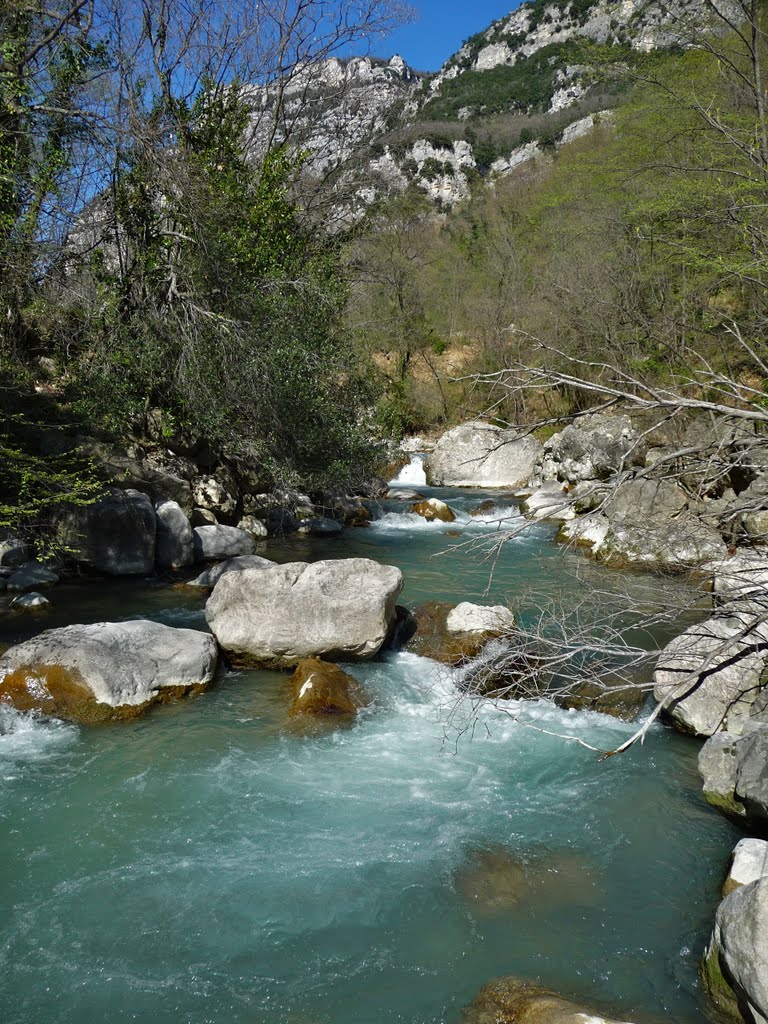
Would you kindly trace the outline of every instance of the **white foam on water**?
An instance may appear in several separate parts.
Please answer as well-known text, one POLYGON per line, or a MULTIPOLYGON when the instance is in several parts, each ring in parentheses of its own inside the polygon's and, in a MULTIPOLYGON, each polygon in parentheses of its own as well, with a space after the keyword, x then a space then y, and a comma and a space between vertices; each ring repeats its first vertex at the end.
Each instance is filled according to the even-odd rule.
POLYGON ((507 507, 476 516, 471 516, 459 508, 451 506, 456 518, 453 522, 429 521, 414 513, 404 512, 388 512, 372 522, 369 529, 372 533, 389 534, 405 533, 416 534, 438 534, 458 531, 462 533, 479 534, 489 534, 501 532, 510 532, 523 529, 528 523, 515 507, 507 507))
POLYGON ((426 486, 427 482, 424 467, 424 463, 427 455, 423 453, 416 453, 411 456, 410 462, 402 468, 396 477, 389 481, 390 486, 408 486, 413 487, 426 486))
POLYGON ((0 704, 0 768, 16 763, 33 762, 44 760, 54 755, 76 739, 79 730, 74 725, 53 719, 49 719, 32 712, 21 712, 9 706, 0 704))

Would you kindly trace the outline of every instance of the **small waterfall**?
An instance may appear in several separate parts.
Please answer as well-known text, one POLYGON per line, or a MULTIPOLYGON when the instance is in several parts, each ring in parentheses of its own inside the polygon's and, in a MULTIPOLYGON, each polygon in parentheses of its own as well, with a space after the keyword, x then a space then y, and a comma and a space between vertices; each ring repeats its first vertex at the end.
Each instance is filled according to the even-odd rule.
POLYGON ((426 486, 427 482, 424 468, 424 464, 426 457, 426 453, 413 453, 409 463, 401 469, 397 476, 388 483, 393 486, 408 486, 413 487, 426 486))

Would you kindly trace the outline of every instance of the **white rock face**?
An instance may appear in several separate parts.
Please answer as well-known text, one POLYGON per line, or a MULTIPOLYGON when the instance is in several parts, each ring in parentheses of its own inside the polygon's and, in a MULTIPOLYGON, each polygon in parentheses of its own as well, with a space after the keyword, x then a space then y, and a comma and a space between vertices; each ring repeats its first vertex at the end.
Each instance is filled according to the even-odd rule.
POLYGON ((741 735, 757 696, 760 680, 768 659, 768 623, 762 622, 736 605, 723 609, 706 621, 691 627, 670 643, 660 655, 654 676, 654 695, 657 701, 669 700, 667 708, 675 723, 685 731, 707 737, 718 731, 727 731, 735 735, 741 735))
POLYGON ((206 606, 206 619, 220 644, 228 653, 246 662, 282 667, 294 667, 301 659, 314 656, 343 660, 368 660, 379 652, 394 621, 396 600, 403 586, 403 575, 397 567, 382 565, 367 559, 356 558, 305 563, 291 563, 262 570, 249 570, 224 575, 217 584, 206 606))
POLYGON ((608 519, 600 513, 591 513, 565 522, 561 528, 561 535, 564 539, 591 548, 593 553, 599 552, 608 534, 610 526, 608 519))
POLYGON ((726 886, 731 889, 740 886, 747 885, 764 877, 768 877, 768 841, 755 838, 746 838, 741 840, 734 849, 726 886))
POLYGON ((535 520, 550 520, 567 522, 575 518, 576 513, 572 507, 572 503, 565 491, 565 486, 556 481, 552 481, 545 484, 522 502, 522 510, 526 515, 535 520))
POLYGON ((748 1007, 756 1024, 764 1024, 768 1019, 768 876, 764 875, 758 880, 739 887, 724 899, 718 908, 710 953, 718 956, 736 993, 748 1007))
POLYGON ((157 504, 155 509, 157 518, 156 551, 156 563, 159 569, 179 568, 193 564, 194 558, 193 532, 190 520, 176 501, 165 501, 157 504))
POLYGON ((482 606, 463 601, 450 611, 447 617, 446 624, 447 631, 454 634, 479 633, 492 633, 498 635, 515 627, 515 621, 513 613, 505 606, 482 606))
POLYGON ((256 555, 245 555, 230 558, 216 564, 205 570, 198 576, 186 584, 190 586, 212 590, 224 574, 232 572, 241 572, 247 569, 262 570, 273 567, 276 563, 256 555))
POLYGON ((217 659, 216 642, 210 634, 188 629, 178 629, 146 620, 68 626, 50 630, 7 651, 0 660, 0 693, 10 673, 28 672, 27 690, 33 699, 37 694, 44 709, 47 699, 59 700, 58 689, 62 676, 66 677, 96 704, 105 705, 107 709, 142 707, 162 698, 165 688, 190 688, 207 685, 213 680, 217 659))
POLYGON ((737 551, 732 557, 712 564, 714 597, 718 604, 723 604, 733 602, 768 605, 768 556, 746 549, 737 551))
POLYGON ((200 561, 213 560, 221 560, 242 555, 249 555, 254 553, 256 542, 251 535, 235 527, 218 524, 194 528, 194 547, 196 560, 200 561))
POLYGON ((519 488, 528 484, 542 452, 542 445, 531 436, 520 434, 512 430, 504 430, 480 421, 472 421, 454 428, 442 436, 424 464, 429 484, 440 486, 473 487, 500 487, 519 488))
POLYGON ((211 511, 218 515, 228 515, 234 512, 237 503, 236 497, 226 485, 224 481, 213 476, 203 476, 196 481, 193 488, 193 498, 195 506, 211 511))

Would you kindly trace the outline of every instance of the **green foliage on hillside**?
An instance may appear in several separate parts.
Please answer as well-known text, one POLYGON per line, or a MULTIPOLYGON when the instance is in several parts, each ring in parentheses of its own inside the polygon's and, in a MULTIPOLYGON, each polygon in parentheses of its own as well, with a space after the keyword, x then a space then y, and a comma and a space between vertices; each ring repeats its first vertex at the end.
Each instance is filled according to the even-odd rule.
MULTIPOLYGON (((425 331, 474 351, 471 366, 464 365, 464 414, 483 407, 495 394, 473 392, 465 373, 499 371, 511 366, 561 369, 597 380, 621 379, 669 388, 672 394, 701 393, 701 380, 712 379, 712 394, 722 401, 764 401, 765 377, 756 358, 768 351, 768 122, 750 87, 751 58, 728 39, 719 41, 735 64, 727 73, 718 53, 696 48, 682 54, 640 55, 630 67, 619 49, 602 53, 602 74, 619 73, 628 91, 626 104, 585 138, 559 149, 556 154, 521 166, 513 176, 477 190, 433 230, 430 243, 413 267, 425 331), (697 384, 690 380, 693 365, 707 368, 697 384)), ((500 391, 496 411, 514 421, 561 415, 592 401, 587 390, 561 386, 514 401, 500 391)), ((392 340, 374 329, 367 342, 388 352, 392 340)), ((362 287, 356 299, 358 309, 369 309, 373 294, 362 287)), ((493 155, 492 140, 479 140, 478 151, 487 163, 493 155)), ((444 414, 435 388, 432 401, 438 419, 444 414)))
POLYGON ((466 71, 454 78, 443 81, 437 94, 422 107, 419 115, 422 120, 452 120, 457 118, 460 110, 469 108, 486 116, 505 111, 538 111, 547 109, 556 90, 558 71, 570 64, 579 63, 580 47, 576 41, 569 41, 551 44, 526 57, 520 57, 513 66, 501 65, 486 71, 466 71))

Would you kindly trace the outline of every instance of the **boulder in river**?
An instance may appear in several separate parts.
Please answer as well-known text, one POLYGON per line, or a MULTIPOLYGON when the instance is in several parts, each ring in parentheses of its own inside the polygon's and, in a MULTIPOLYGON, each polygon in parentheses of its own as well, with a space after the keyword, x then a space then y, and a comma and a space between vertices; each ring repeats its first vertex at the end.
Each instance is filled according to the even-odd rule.
POLYGON ((194 579, 189 581, 186 585, 206 589, 213 589, 221 577, 228 573, 235 572, 241 572, 247 569, 264 570, 277 564, 258 555, 243 555, 227 559, 206 569, 194 579))
POLYGON ((763 1024, 768 1020, 768 874, 763 874, 760 878, 734 889, 721 903, 717 911, 713 933, 702 962, 701 977, 705 988, 720 1012, 734 1019, 763 1024))
POLYGON ((450 611, 446 620, 446 628, 449 633, 461 635, 473 634, 488 639, 500 636, 515 627, 515 617, 508 607, 503 605, 491 606, 479 605, 468 602, 461 602, 450 611))
POLYGON ((739 841, 733 851, 727 878, 724 884, 722 894, 724 898, 737 888, 755 881, 764 876, 768 876, 768 841, 761 839, 748 837, 739 841))
POLYGON ((206 618, 221 646, 238 663, 280 667, 293 667, 306 657, 322 657, 332 660, 354 661, 371 659, 381 650, 395 619, 395 606, 403 584, 402 574, 398 568, 361 558, 319 561, 311 564, 299 562, 223 575, 206 604, 206 618))
POLYGON ((428 521, 455 522, 456 516, 452 509, 445 503, 438 499, 430 498, 413 504, 410 508, 410 512, 420 516, 428 521))
POLYGON ((688 506, 686 494, 672 481, 639 478, 622 482, 609 496, 603 506, 603 512, 609 520, 609 528, 598 553, 600 559, 617 567, 634 566, 665 570, 680 571, 725 558, 727 550, 724 540, 717 530, 701 521, 688 506))
POLYGON ((32 612, 45 611, 51 608, 51 601, 41 593, 33 591, 19 595, 11 601, 10 607, 13 611, 20 612, 32 612))
POLYGON ((341 523, 333 519, 325 517, 315 517, 303 520, 299 523, 298 533, 305 536, 339 536, 343 531, 343 527, 341 523))
POLYGON ((176 501, 166 500, 157 504, 155 508, 157 519, 156 562, 159 569, 177 569, 193 564, 194 558, 193 529, 186 514, 176 501))
POLYGON ((356 715, 359 708, 366 704, 365 696, 357 680, 336 665, 317 658, 308 658, 299 662, 291 680, 293 698, 290 710, 291 716, 302 715, 324 716, 329 715, 356 715))
POLYGON ((620 415, 590 414, 567 426, 544 443, 543 479, 555 478, 566 483, 577 483, 583 481, 605 481, 615 476, 622 470, 635 465, 642 465, 645 458, 646 446, 628 416, 620 415))
POLYGON ((768 625, 738 605, 729 605, 719 610, 710 618, 689 628, 669 643, 659 657, 654 676, 654 695, 657 701, 665 703, 665 708, 679 730, 701 736, 710 736, 719 730, 740 734, 759 693, 762 677, 768 662, 768 625))
POLYGON ((542 453, 542 444, 529 434, 514 430, 504 430, 482 421, 472 421, 460 425, 445 433, 438 441, 433 452, 426 458, 425 467, 427 481, 430 485, 464 487, 501 487, 518 488, 528 484, 542 453))
POLYGON ((514 626, 514 617, 507 607, 501 606, 479 606, 465 602, 457 606, 447 602, 432 602, 421 603, 414 610, 415 629, 407 644, 407 650, 451 666, 456 666, 467 662, 479 654, 488 641, 504 633, 514 626))
POLYGON ((58 526, 58 542, 72 560, 81 567, 109 575, 145 575, 153 572, 155 563, 157 520, 154 508, 148 496, 140 491, 111 488, 105 496, 93 504, 73 509, 62 516, 58 526))
POLYGON ((210 634, 188 629, 178 629, 147 620, 133 620, 124 622, 75 625, 46 631, 31 639, 6 651, 0 659, 0 699, 23 711, 34 710, 53 716, 85 723, 92 723, 136 717, 152 704, 166 701, 188 692, 201 690, 212 684, 217 660, 216 642, 210 634))
POLYGON ((256 544, 254 538, 246 532, 235 527, 218 524, 195 527, 194 532, 194 550, 197 561, 210 561, 227 559, 239 556, 253 554, 256 544))
POLYGON ((7 589, 11 591, 24 592, 47 589, 59 582, 59 576, 48 567, 37 562, 27 562, 7 579, 7 589))
POLYGON ((503 977, 490 982, 480 990, 470 1005, 463 1012, 464 1024, 622 1024, 616 1020, 602 1015, 599 1011, 589 1009, 567 1000, 535 983, 512 977, 503 977))
POLYGON ((570 496, 566 493, 564 485, 556 481, 550 481, 545 483, 537 490, 522 501, 522 511, 530 518, 537 520, 569 521, 574 519, 576 514, 573 508, 570 496))

